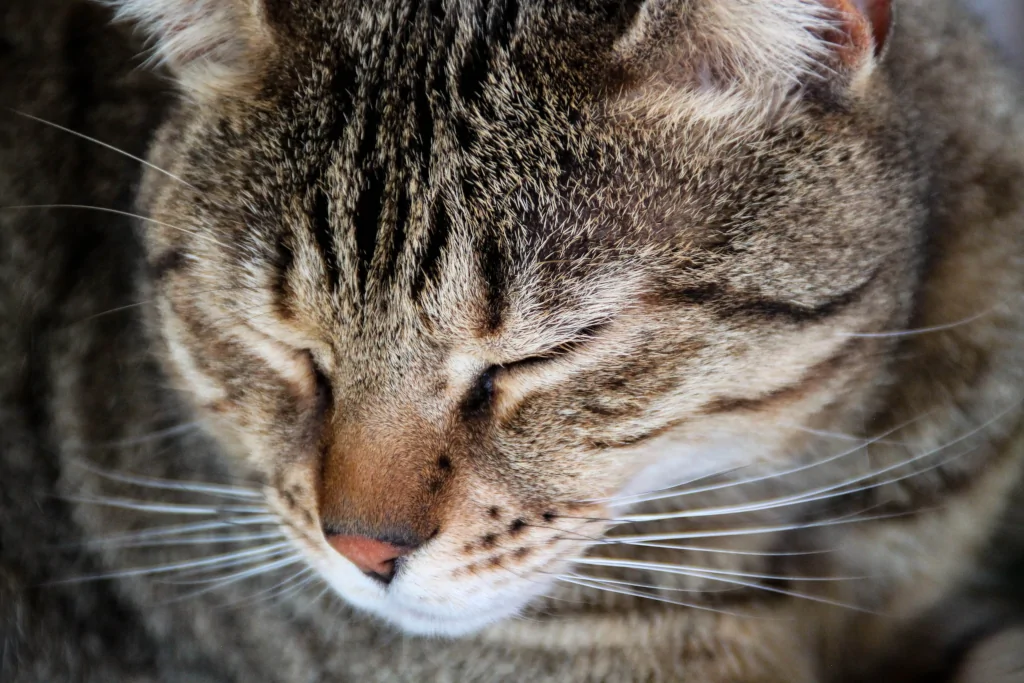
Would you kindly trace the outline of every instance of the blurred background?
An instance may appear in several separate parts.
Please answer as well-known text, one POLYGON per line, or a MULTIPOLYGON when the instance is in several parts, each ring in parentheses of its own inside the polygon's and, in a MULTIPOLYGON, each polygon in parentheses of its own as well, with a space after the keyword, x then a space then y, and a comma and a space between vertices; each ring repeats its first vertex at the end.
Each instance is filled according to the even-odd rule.
POLYGON ((990 27, 990 32, 1020 72, 1024 74, 1024 0, 967 0, 968 4, 972 6, 985 20, 990 27))

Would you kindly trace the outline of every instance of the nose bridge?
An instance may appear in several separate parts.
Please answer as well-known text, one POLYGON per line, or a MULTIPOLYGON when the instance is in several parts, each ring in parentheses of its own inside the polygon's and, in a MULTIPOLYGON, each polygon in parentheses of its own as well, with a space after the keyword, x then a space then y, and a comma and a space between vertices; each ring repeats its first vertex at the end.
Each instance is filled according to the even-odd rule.
POLYGON ((454 467, 449 445, 436 427, 428 424, 412 410, 364 412, 358 419, 349 420, 335 430, 334 437, 324 452, 320 490, 321 519, 325 530, 331 534, 358 535, 403 547, 414 547, 428 540, 438 530, 454 467))

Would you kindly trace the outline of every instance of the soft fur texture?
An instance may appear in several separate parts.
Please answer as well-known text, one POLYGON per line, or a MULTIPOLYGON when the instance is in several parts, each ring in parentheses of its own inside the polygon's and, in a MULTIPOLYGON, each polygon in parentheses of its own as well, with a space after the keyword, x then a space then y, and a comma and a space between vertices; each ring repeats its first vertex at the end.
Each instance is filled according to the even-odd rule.
POLYGON ((977 30, 951 0, 897 0, 893 27, 886 2, 841 0, 650 0, 643 2, 136 0, 115 3, 120 16, 140 23, 179 94, 134 67, 135 37, 95 4, 17 0, 0 8, 0 95, 11 105, 0 129, 0 498, 7 522, 0 531, 0 679, 19 681, 847 681, 972 674, 986 648, 1013 649, 1015 619, 986 606, 999 589, 991 548, 1012 549, 1016 536, 1010 505, 1024 457, 1024 114, 1017 85, 994 60, 977 30), (373 536, 408 549, 389 585, 361 573, 327 543, 336 534, 373 536), (903 660, 891 648, 905 642, 931 655, 903 660), (967 612, 978 628, 933 628, 967 612), (148 161, 129 158, 74 134, 90 136, 148 161))

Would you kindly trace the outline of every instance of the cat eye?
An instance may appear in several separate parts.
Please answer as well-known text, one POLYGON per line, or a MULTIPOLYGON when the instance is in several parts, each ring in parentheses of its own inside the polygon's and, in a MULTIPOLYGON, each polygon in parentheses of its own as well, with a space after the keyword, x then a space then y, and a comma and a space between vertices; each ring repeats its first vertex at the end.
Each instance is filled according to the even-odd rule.
POLYGON ((495 377, 501 370, 503 366, 491 365, 479 375, 463 401, 463 411, 470 415, 477 415, 485 412, 492 402, 495 394, 495 377))
POLYGON ((532 368, 569 355, 594 341, 603 329, 607 326, 608 322, 600 322, 583 327, 574 334, 572 340, 552 347, 539 353, 504 364, 500 367, 511 370, 532 368))
POLYGON ((594 340, 607 323, 601 322, 583 328, 574 335, 571 341, 563 343, 539 353, 508 362, 491 365, 478 375, 474 383, 463 400, 463 411, 469 415, 478 415, 486 411, 493 401, 496 391, 496 382, 501 374, 531 369, 568 355, 594 340))

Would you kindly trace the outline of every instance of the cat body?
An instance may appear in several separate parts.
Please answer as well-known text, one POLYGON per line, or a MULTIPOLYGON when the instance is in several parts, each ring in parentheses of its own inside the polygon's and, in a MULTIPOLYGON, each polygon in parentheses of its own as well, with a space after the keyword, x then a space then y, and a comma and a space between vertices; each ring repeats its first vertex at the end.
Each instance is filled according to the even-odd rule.
MULTIPOLYGON (((5 681, 845 681, 869 674, 899 633, 994 563, 992 545, 1013 546, 1013 532, 996 536, 1020 477, 1024 388, 1024 113, 1018 88, 953 1, 878 2, 415 3, 125 2, 119 9, 156 36, 155 51, 184 94, 134 66, 137 39, 94 4, 16 1, 1 9, 0 93, 9 107, 0 126, 0 492, 5 523, 0 531, 0 677, 5 681), (363 550, 397 549, 363 573, 363 550)), ((956 634, 943 643, 953 667, 975 643, 956 634)))

